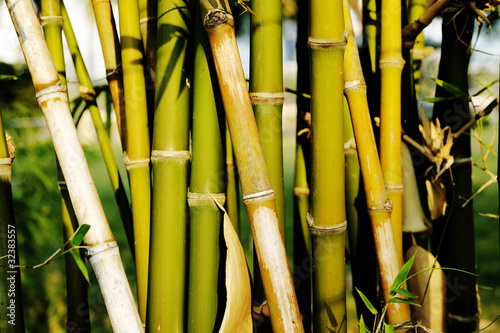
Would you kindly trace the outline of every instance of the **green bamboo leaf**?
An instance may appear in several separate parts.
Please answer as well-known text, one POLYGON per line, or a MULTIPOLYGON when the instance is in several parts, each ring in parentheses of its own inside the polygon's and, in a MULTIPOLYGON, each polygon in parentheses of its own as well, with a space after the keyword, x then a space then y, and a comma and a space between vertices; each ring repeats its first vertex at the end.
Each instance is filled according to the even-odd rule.
POLYGON ((479 95, 483 92, 485 91, 495 84, 500 81, 500 79, 497 79, 493 81, 481 89, 473 95, 475 97, 479 95))
POLYGON ((87 281, 90 286, 90 284, 89 276, 87 268, 85 264, 81 258, 78 252, 73 248, 69 253, 70 253, 75 261, 76 264, 87 281))
POLYGON ((418 306, 419 307, 421 307, 421 305, 415 302, 411 301, 410 300, 397 297, 392 297, 394 298, 390 298, 388 302, 391 303, 401 303, 418 306))
POLYGON ((356 288, 356 289, 364 303, 372 314, 375 315, 379 312, 378 311, 372 304, 368 299, 360 290, 356 288))
POLYGON ((394 326, 391 324, 386 324, 385 327, 385 333, 394 333, 394 326))
POLYGON ((362 314, 358 323, 359 325, 359 332, 361 333, 365 333, 370 331, 367 328, 365 323, 364 322, 364 321, 362 314))
POLYGON ((395 290, 399 288, 404 282, 406 279, 414 261, 417 252, 415 252, 415 253, 403 266, 397 275, 389 291, 391 296, 394 296, 395 292, 395 290))
POLYGON ((428 268, 420 271, 416 273, 411 275, 402 282, 405 282, 419 274, 423 273, 427 271, 438 270, 449 270, 456 271, 467 274, 475 276, 480 276, 477 274, 473 273, 463 270, 455 268, 447 267, 435 267, 431 268, 428 268))
POLYGON ((436 84, 449 92, 455 96, 455 98, 459 98, 468 96, 468 92, 465 92, 456 86, 452 84, 436 78, 432 78, 432 79, 436 84))
POLYGON ((395 294, 396 293, 408 298, 418 298, 418 296, 413 294, 407 290, 405 289, 399 288, 395 290, 395 294))
POLYGON ((70 239, 71 244, 74 246, 78 246, 81 244, 84 237, 90 228, 90 225, 86 224, 81 224, 70 239))
POLYGON ((17 76, 13 75, 0 74, 0 81, 4 81, 17 80, 18 78, 17 76))
POLYGON ((457 99, 457 97, 453 96, 450 96, 446 97, 436 97, 428 98, 421 100, 424 102, 435 103, 448 101, 457 99))
POLYGON ((492 322, 483 328, 473 332, 471 333, 478 333, 485 330, 495 323, 500 317, 500 315, 498 315, 492 322))

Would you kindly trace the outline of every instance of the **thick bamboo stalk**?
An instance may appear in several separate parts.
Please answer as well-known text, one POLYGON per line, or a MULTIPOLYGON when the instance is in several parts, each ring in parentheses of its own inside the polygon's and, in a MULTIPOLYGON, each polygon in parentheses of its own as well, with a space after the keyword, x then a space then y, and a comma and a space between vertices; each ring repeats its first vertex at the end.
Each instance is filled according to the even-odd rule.
POLYGON ((0 259, 0 287, 2 291, 0 294, 0 302, 2 305, 0 308, 0 331, 7 333, 24 333, 25 329, 22 300, 21 273, 20 268, 16 267, 19 263, 17 240, 17 232, 13 208, 12 187, 11 183, 12 167, 11 163, 14 158, 14 154, 13 147, 9 150, 7 139, 4 130, 1 110, 0 112, 0 258, 6 256, 6 258, 0 259))
POLYGON ((67 12, 64 6, 62 6, 63 28, 66 39, 76 71, 79 83, 80 94, 83 100, 85 101, 90 112, 101 150, 111 183, 122 221, 124 226, 132 256, 134 257, 135 253, 133 230, 132 214, 128 200, 113 152, 109 138, 103 122, 101 116, 96 100, 96 96, 91 79, 89 75, 84 62, 67 12))
POLYGON ((237 170, 234 159, 234 155, 231 136, 230 135, 228 126, 225 125, 226 131, 225 139, 226 147, 225 151, 226 157, 226 169, 227 177, 226 194, 226 198, 225 207, 236 233, 236 234, 240 235, 240 200, 238 178, 237 174, 237 170))
POLYGON ((87 255, 96 275, 114 331, 119 332, 142 332, 142 327, 128 281, 124 272, 117 245, 107 222, 84 155, 77 136, 70 113, 65 86, 60 81, 52 61, 31 1, 27 0, 20 0, 16 1, 6 0, 23 52, 33 80, 38 102, 44 114, 68 188, 75 210, 76 215, 80 224, 89 224, 91 227, 84 239, 87 249, 87 255))
POLYGON ((312 0, 310 4, 310 26, 308 43, 311 57, 311 187, 311 208, 307 218, 311 233, 314 263, 313 280, 313 332, 331 332, 332 328, 339 332, 347 332, 345 293, 345 233, 346 227, 345 198, 344 145, 343 120, 344 52, 347 41, 346 30, 344 26, 343 7, 342 0, 330 1, 312 0))
POLYGON ((148 273, 150 242, 151 188, 150 179, 150 148, 145 80, 144 76, 142 46, 139 19, 138 2, 133 0, 119 0, 119 7, 121 44, 125 106, 127 122, 127 150, 124 156, 125 164, 129 175, 134 229, 136 269, 138 292, 138 305, 141 318, 144 324, 146 318, 146 309, 148 289, 148 273))
POLYGON ((381 95, 380 108, 381 112, 380 139, 380 151, 381 165, 388 197, 392 202, 393 206, 391 216, 393 232, 398 258, 401 266, 403 261, 402 240, 402 197, 403 189, 401 171, 401 75, 404 64, 401 51, 401 0, 382 0, 382 13, 388 13, 382 16, 381 30, 380 59, 379 63, 381 75, 381 95))
MULTIPOLYGON (((221 129, 219 125, 219 121, 225 122, 223 113, 218 114, 217 106, 214 94, 214 88, 212 84, 211 73, 215 74, 213 62, 209 65, 207 58, 212 59, 207 37, 204 33, 198 4, 196 2, 195 39, 195 52, 193 81, 192 154, 190 185, 188 196, 188 201, 190 209, 190 244, 188 318, 188 331, 193 333, 212 332, 216 330, 215 324, 218 310, 218 278, 220 257, 219 236, 222 219, 219 209, 214 202, 214 197, 223 204, 225 184, 222 177, 215 176, 224 174, 224 162, 221 129)), ((214 85, 218 83, 215 79, 214 85)))
POLYGON ((126 151, 127 137, 125 106, 123 91, 123 78, 121 64, 120 44, 110 1, 108 0, 92 0, 94 11, 106 68, 106 73, 108 84, 112 98, 123 150, 126 151))
POLYGON ((169 0, 158 3, 157 60, 157 83, 152 152, 153 183, 151 257, 150 291, 148 299, 147 331, 155 331, 160 327, 163 332, 176 332, 183 331, 186 320, 185 308, 186 274, 186 245, 188 170, 190 157, 189 148, 189 90, 187 84, 187 67, 189 63, 186 54, 190 32, 190 11, 185 0, 169 0))
MULTIPOLYGON (((363 76, 355 39, 347 3, 346 2, 344 15, 349 28, 349 41, 346 49, 345 64, 345 91, 349 104, 360 165, 365 188, 368 210, 371 220, 384 297, 387 303, 390 297, 389 290, 399 271, 400 267, 391 226, 391 216, 392 202, 388 200, 384 185, 382 170, 380 164, 367 101, 365 80, 363 76)), ((396 303, 390 303, 387 313, 388 323, 402 323, 410 320, 409 308, 406 304, 396 303)))
POLYGON ((237 47, 234 26, 234 21, 227 2, 214 2, 206 0, 201 0, 202 18, 209 38, 217 72, 227 119, 234 147, 240 178, 243 200, 249 216, 265 292, 270 312, 272 325, 275 332, 302 332, 303 328, 290 273, 287 262, 283 239, 280 234, 274 194, 271 186, 255 120, 253 114, 242 66, 237 47))

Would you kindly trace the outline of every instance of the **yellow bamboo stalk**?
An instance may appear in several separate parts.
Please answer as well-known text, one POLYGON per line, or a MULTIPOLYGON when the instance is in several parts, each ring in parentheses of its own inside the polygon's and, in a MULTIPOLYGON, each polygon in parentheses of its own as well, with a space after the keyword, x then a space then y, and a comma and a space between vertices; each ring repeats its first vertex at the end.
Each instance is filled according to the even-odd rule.
MULTIPOLYGON (((344 9, 345 21, 349 28, 349 38, 345 58, 345 93, 347 97, 351 113, 359 159, 366 195, 368 209, 373 229, 381 280, 385 301, 387 302, 390 297, 389 290, 400 269, 391 223, 392 202, 388 199, 384 185, 384 182, 369 111, 366 92, 366 85, 362 71, 355 39, 348 5, 346 0, 344 9)), ((388 323, 402 323, 410 320, 409 308, 406 304, 396 303, 390 303, 387 313, 388 323)))
POLYGON ((75 205, 75 213, 80 224, 89 224, 91 227, 84 239, 87 249, 87 255, 96 275, 114 331, 119 332, 142 332, 142 326, 128 281, 124 271, 117 245, 108 224, 93 181, 71 117, 65 86, 60 82, 45 41, 31 0, 6 0, 27 64, 31 74, 38 102, 44 114, 67 185, 72 201, 75 205))
POLYGON ((200 0, 204 27, 207 32, 211 46, 230 132, 233 139, 235 155, 239 171, 243 198, 249 217, 266 297, 268 302, 273 330, 277 332, 304 332, 293 286, 292 279, 288 265, 283 240, 281 236, 276 209, 275 196, 271 186, 248 91, 238 50, 234 28, 234 20, 227 1, 220 1, 200 0))
POLYGON ((403 193, 401 157, 401 75, 404 64, 401 49, 401 0, 382 0, 381 40, 379 65, 381 74, 381 102, 380 148, 381 166, 388 197, 393 203, 391 218, 394 237, 399 263, 403 264, 402 237, 402 197, 403 193))

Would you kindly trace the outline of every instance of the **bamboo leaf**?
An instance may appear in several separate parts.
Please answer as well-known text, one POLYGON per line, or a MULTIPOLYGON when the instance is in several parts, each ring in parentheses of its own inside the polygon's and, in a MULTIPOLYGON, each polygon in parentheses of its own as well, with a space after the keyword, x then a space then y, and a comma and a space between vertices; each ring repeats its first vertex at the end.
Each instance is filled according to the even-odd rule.
POLYGON ((385 333, 394 333, 394 326, 391 324, 386 324, 385 327, 385 333))
POLYGON ((394 297, 389 299, 389 303, 402 303, 416 306, 421 307, 421 305, 415 302, 411 301, 410 300, 396 297, 394 297))
POLYGON ((356 289, 360 296, 362 300, 372 314, 375 315, 379 312, 378 311, 372 304, 368 299, 360 290, 356 288, 356 289))
POLYGON ((449 101, 457 99, 458 97, 453 96, 450 96, 446 97, 436 97, 428 98, 421 100, 424 102, 435 103, 449 101))
POLYGON ((90 225, 86 224, 81 224, 70 239, 71 244, 74 246, 79 246, 82 242, 84 237, 89 230, 90 229, 90 225))
POLYGON ((0 74, 0 81, 7 81, 16 80, 19 78, 16 75, 12 75, 0 74))
POLYGON ((362 314, 358 323, 359 325, 359 332, 361 333, 365 333, 370 331, 367 328, 365 323, 364 322, 364 321, 362 314))
POLYGON ((416 252, 403 266, 397 275, 391 287, 389 292, 392 297, 396 292, 394 291, 397 289, 403 284, 407 277, 415 258, 416 252))
POLYGON ((90 282, 87 268, 85 264, 81 258, 78 252, 73 248, 69 252, 72 256, 74 260, 80 271, 83 275, 87 281, 90 286, 90 282))
POLYGON ((493 81, 481 89, 472 96, 474 97, 478 96, 482 93, 488 89, 492 86, 500 81, 500 79, 497 79, 493 81))
POLYGON ((452 84, 436 78, 432 78, 432 79, 436 84, 449 92, 454 95, 455 98, 460 98, 468 96, 468 92, 465 92, 456 86, 452 84))
POLYGON ((408 298, 419 298, 417 297, 419 296, 415 295, 407 290, 405 289, 399 288, 395 290, 395 294, 396 293, 408 298))

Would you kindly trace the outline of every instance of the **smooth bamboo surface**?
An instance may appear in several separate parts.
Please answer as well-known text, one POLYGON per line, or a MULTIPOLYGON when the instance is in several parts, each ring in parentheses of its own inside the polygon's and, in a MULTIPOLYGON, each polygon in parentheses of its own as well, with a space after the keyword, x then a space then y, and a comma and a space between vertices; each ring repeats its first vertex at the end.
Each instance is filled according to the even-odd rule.
POLYGON ((164 332, 180 332, 185 329, 186 319, 186 299, 187 277, 186 266, 187 248, 186 239, 187 217, 187 200, 190 156, 189 147, 189 91, 187 83, 188 64, 186 54, 190 32, 190 11, 186 1, 180 0, 159 1, 158 9, 156 99, 152 152, 153 178, 153 202, 151 250, 150 285, 148 301, 147 332, 160 330, 164 332))
POLYGON ((226 147, 225 151, 226 157, 226 171, 227 175, 226 198, 225 207, 230 219, 234 229, 237 234, 240 235, 240 199, 237 169, 234 158, 233 148, 232 144, 232 140, 230 135, 228 125, 225 126, 226 132, 225 139, 226 147))
POLYGON ((84 239, 87 249, 87 256, 93 268, 100 286, 114 332, 142 332, 142 327, 133 296, 124 271, 117 245, 107 222, 81 146, 70 113, 65 86, 60 81, 52 61, 31 1, 27 0, 10 1, 6 0, 29 69, 31 74, 38 101, 46 120, 47 124, 68 188, 72 201, 75 205, 75 213, 80 224, 89 224, 91 227, 84 239))
MULTIPOLYGON (((386 302, 390 299, 389 290, 400 269, 394 238, 392 231, 391 216, 392 203, 387 197, 385 189, 383 176, 378 154, 366 96, 366 86, 362 71, 357 48, 352 27, 352 23, 346 0, 344 13, 349 30, 349 41, 346 49, 345 66, 345 91, 349 104, 358 154, 365 190, 368 209, 372 225, 384 297, 386 302)), ((387 318, 389 323, 402 323, 410 320, 409 308, 406 304, 394 303, 388 307, 387 318)))
POLYGON ((303 332, 303 328, 285 252, 284 243, 280 233, 274 194, 269 177, 249 96, 236 42, 234 27, 234 21, 227 2, 211 2, 207 0, 201 0, 202 17, 209 39, 213 55, 229 128, 233 142, 240 177, 243 199, 250 220, 264 288, 270 312, 272 325, 275 332, 303 332))

